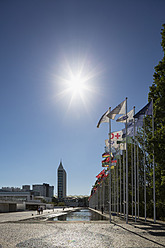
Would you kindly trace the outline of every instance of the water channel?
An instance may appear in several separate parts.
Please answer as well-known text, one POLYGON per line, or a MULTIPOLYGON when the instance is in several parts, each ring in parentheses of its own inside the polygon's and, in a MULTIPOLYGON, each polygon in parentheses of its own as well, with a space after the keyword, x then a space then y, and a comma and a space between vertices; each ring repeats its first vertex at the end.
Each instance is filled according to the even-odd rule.
POLYGON ((49 219, 49 220, 58 221, 94 221, 107 220, 107 218, 95 212, 88 209, 79 209, 81 210, 77 210, 73 212, 70 212, 66 214, 52 218, 53 219, 49 219))

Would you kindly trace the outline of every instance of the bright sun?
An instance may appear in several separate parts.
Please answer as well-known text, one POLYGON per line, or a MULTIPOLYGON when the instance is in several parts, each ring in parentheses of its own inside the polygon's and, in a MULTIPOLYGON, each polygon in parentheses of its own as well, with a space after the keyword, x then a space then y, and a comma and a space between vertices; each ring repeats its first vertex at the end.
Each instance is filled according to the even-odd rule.
POLYGON ((71 91, 75 94, 79 93, 80 95, 82 92, 85 88, 85 79, 81 78, 81 76, 79 75, 72 75, 70 79, 68 81, 68 85, 71 91))
POLYGON ((59 99, 68 101, 68 110, 72 105, 77 106, 82 102, 86 109, 89 108, 90 102, 91 104, 91 99, 92 95, 97 93, 96 86, 96 79, 94 80, 98 74, 100 74, 99 70, 97 70, 91 67, 91 64, 88 63, 88 59, 76 60, 70 64, 66 59, 62 70, 60 74, 64 76, 58 76, 59 90, 58 94, 56 94, 56 98, 59 99))

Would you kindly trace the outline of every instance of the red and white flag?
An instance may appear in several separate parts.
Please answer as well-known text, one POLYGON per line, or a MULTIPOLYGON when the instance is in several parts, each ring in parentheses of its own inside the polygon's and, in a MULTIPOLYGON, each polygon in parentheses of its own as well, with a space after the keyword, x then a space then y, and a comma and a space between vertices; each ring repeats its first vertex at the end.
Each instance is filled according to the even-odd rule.
MULTIPOLYGON (((116 149, 119 148, 122 150, 125 150, 124 148, 122 149, 121 144, 118 144, 117 141, 123 141, 122 134, 123 136, 123 132, 122 130, 120 131, 112 132, 111 135, 111 147, 116 148, 116 149)), ((108 149, 109 145, 109 140, 107 139, 106 138, 105 143, 105 144, 108 149)))

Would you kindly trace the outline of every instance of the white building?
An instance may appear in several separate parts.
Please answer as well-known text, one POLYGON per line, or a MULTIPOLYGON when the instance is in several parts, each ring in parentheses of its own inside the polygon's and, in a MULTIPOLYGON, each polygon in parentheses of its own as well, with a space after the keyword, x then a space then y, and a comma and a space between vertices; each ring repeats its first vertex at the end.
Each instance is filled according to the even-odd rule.
POLYGON ((9 212, 13 211, 26 210, 26 209, 31 210, 35 210, 39 207, 37 206, 45 206, 45 204, 41 203, 41 201, 40 200, 36 200, 34 195, 32 191, 26 191, 26 192, 18 190, 19 191, 11 191, 9 187, 8 191, 0 189, 0 212, 9 212))

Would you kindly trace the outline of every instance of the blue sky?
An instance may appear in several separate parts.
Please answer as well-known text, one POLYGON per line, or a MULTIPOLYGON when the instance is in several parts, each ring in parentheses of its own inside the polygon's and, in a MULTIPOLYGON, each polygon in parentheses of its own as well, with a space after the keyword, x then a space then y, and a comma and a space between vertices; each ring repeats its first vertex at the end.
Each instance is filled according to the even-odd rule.
MULTIPOLYGON (((149 89, 153 81, 154 68, 163 57, 163 53, 161 45, 161 33, 162 25, 165 21, 165 0, 142 0, 136 1, 124 0, 91 0, 87 1, 81 0, 30 0, 26 1, 18 0, 0 1, 0 28, 1 32, 0 47, 0 164, 1 171, 0 176, 0 187, 7 186, 20 187, 24 184, 37 184, 48 183, 55 186, 55 194, 57 190, 57 169, 61 159, 67 173, 68 185, 67 193, 73 195, 89 195, 92 186, 96 180, 96 176, 102 169, 101 164, 105 141, 108 137, 108 124, 103 123, 98 130, 96 126, 101 116, 110 107, 114 108, 128 96, 128 111, 135 105, 137 113, 147 102, 149 89), (85 88, 77 89, 73 86, 69 89, 72 78, 85 82, 85 88)), ((117 131, 123 129, 123 124, 112 121, 112 131, 117 131)))

